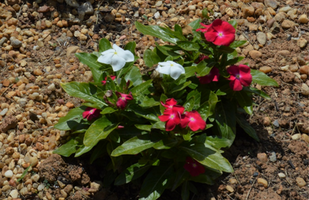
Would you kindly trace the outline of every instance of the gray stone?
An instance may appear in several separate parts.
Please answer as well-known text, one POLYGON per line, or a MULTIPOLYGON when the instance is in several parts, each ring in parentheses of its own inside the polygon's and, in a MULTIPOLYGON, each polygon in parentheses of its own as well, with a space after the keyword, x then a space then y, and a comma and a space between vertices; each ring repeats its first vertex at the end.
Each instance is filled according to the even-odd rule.
POLYGON ((22 46, 22 42, 14 37, 12 37, 10 38, 11 44, 13 47, 14 48, 20 48, 22 46))
POLYGON ((264 3, 266 7, 273 7, 271 8, 276 9, 278 7, 279 3, 275 0, 264 0, 264 3))
POLYGON ((272 152, 270 156, 269 157, 269 158, 271 162, 275 162, 276 160, 276 153, 274 152, 272 152))
POLYGON ((8 40, 6 39, 8 38, 4 37, 0 39, 0 47, 8 40))
POLYGON ((265 45, 266 43, 267 38, 266 34, 262 32, 258 32, 257 35, 257 39, 260 44, 265 45))

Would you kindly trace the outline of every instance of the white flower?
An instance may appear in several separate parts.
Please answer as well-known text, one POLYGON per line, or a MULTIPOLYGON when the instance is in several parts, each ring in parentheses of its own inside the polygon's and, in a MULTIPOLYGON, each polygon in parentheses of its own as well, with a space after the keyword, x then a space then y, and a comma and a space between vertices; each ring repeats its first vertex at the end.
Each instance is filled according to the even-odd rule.
POLYGON ((113 44, 113 49, 105 50, 107 51, 102 52, 100 57, 99 57, 97 61, 101 63, 108 64, 112 65, 113 71, 118 71, 124 67, 127 61, 128 62, 133 62, 134 60, 134 56, 132 52, 128 50, 124 50, 116 45, 117 44, 113 44))
POLYGON ((156 70, 157 71, 161 74, 166 74, 171 76, 174 80, 178 79, 181 74, 185 74, 185 69, 179 64, 175 62, 171 61, 168 61, 164 62, 159 62, 157 67, 156 70))

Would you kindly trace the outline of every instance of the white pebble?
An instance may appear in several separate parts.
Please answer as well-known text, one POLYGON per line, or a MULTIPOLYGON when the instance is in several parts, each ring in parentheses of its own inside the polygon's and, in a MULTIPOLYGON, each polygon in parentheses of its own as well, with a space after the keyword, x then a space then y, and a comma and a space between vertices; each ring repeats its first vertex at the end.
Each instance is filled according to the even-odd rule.
POLYGON ((10 178, 14 175, 13 174, 12 170, 7 170, 4 175, 6 178, 10 178))
POLYGON ((285 178, 287 176, 283 173, 281 172, 277 174, 279 175, 278 176, 281 178, 285 178))
POLYGON ((45 186, 42 182, 38 187, 38 191, 42 191, 45 187, 45 186))
POLYGON ((18 197, 18 193, 19 194, 17 189, 15 189, 10 192, 10 196, 14 199, 18 197))

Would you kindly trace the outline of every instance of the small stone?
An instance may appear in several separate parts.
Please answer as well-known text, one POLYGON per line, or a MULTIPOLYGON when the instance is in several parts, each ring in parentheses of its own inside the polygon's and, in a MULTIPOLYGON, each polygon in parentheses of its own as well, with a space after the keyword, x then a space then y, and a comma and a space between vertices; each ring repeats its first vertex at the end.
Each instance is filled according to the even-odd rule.
POLYGON ((257 182, 259 185, 263 185, 265 189, 266 188, 268 187, 268 183, 267 180, 266 180, 263 178, 259 178, 258 177, 257 182))
POLYGON ((11 170, 7 170, 4 174, 5 177, 8 178, 12 178, 13 176, 13 171, 11 170))
POLYGON ((299 134, 295 134, 291 136, 292 140, 297 140, 301 138, 301 134, 297 133, 299 134))
POLYGON ((309 136, 306 134, 302 134, 301 137, 301 139, 307 143, 308 145, 309 143, 309 136))
POLYGON ((249 50, 249 55, 254 59, 260 58, 262 55, 263 54, 259 51, 255 50, 251 50, 250 52, 249 50))
POLYGON ((14 37, 11 37, 10 40, 11 44, 13 47, 14 48, 20 48, 22 46, 22 42, 14 37))
POLYGON ((269 126, 271 124, 271 120, 270 117, 264 117, 263 124, 265 126, 269 126))
POLYGON ((100 183, 92 182, 90 184, 90 189, 87 191, 91 192, 95 192, 99 191, 99 190, 101 186, 101 184, 100 183))
POLYGON ((8 40, 6 39, 8 38, 4 37, 0 39, 0 46, 1 46, 8 40))
POLYGON ((17 189, 15 189, 10 192, 10 196, 14 199, 16 199, 18 197, 18 193, 19 194, 17 189))
POLYGON ((40 175, 38 174, 34 174, 36 175, 31 176, 31 178, 34 182, 38 182, 39 178, 40 180, 40 175))
POLYGON ((258 70, 264 73, 268 73, 272 71, 272 68, 268 66, 264 66, 262 67, 258 70))
POLYGON ((45 5, 40 7, 39 7, 37 11, 37 12, 41 13, 45 13, 50 11, 50 7, 45 5))
POLYGON ((303 48, 307 45, 308 41, 304 38, 299 38, 297 41, 297 45, 301 48, 303 48))
POLYGON ((278 128, 280 126, 278 120, 275 120, 273 123, 274 126, 278 128))
POLYGON ((306 83, 302 83, 301 89, 301 93, 304 95, 309 95, 309 88, 307 84, 306 83))
POLYGON ((38 187, 38 191, 42 191, 45 187, 45 186, 42 182, 38 187))
POLYGON ((276 153, 274 152, 272 152, 270 156, 269 157, 269 158, 271 162, 275 162, 277 158, 276 157, 276 153))
POLYGON ((299 23, 303 23, 304 24, 308 23, 309 20, 306 14, 303 14, 299 16, 298 21, 299 23))
POLYGON ((266 7, 270 7, 274 9, 276 9, 279 4, 276 0, 264 0, 264 3, 266 7))
POLYGON ((263 163, 266 163, 268 159, 266 153, 258 153, 257 156, 258 160, 263 163))
POLYGON ((306 61, 305 60, 302 56, 298 56, 297 59, 298 64, 302 66, 305 65, 306 65, 306 61))
POLYGON ((289 20, 284 20, 281 25, 282 27, 287 29, 290 28, 294 28, 295 24, 293 21, 289 20))
POLYGON ((257 35, 257 39, 260 44, 265 45, 266 43, 267 38, 266 34, 262 32, 258 32, 257 35))
POLYGON ((291 65, 290 67, 289 65, 289 70, 292 72, 297 72, 298 70, 298 65, 291 65))
POLYGON ((233 178, 230 178, 229 181, 230 184, 236 184, 237 183, 237 179, 233 178))
POLYGON ((227 188, 225 189, 231 193, 235 192, 234 191, 233 187, 232 187, 229 185, 228 185, 225 187, 227 188))
POLYGON ((35 69, 33 72, 34 75, 38 76, 43 74, 43 72, 39 69, 35 69))
POLYGON ((282 172, 278 173, 279 178, 285 178, 287 176, 283 173, 282 172))
POLYGON ((6 112, 7 114, 8 108, 5 108, 0 112, 0 116, 5 116, 6 112))
POLYGON ((300 187, 304 187, 306 184, 305 180, 303 178, 299 177, 297 177, 296 180, 297 185, 300 187))
POLYGON ((304 65, 302 66, 301 66, 299 70, 300 74, 305 74, 309 75, 309 65, 304 65))

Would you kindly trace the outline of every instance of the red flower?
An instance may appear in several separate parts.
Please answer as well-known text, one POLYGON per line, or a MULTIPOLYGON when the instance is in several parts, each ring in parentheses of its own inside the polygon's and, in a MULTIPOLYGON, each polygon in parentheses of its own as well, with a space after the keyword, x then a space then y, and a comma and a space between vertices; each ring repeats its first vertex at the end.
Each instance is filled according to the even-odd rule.
POLYGON ((198 59, 198 61, 194 62, 197 64, 204 60, 205 59, 209 59, 209 56, 201 54, 200 55, 198 59))
POLYGON ((202 23, 200 23, 201 25, 205 27, 206 28, 202 28, 196 29, 196 31, 200 31, 204 33, 206 32, 211 25, 206 25, 202 23))
MULTIPOLYGON (((166 109, 163 114, 163 115, 157 117, 162 121, 164 122, 166 121, 165 127, 166 131, 172 131, 176 126, 176 125, 180 124, 181 118, 181 113, 177 110, 179 109, 166 109)), ((183 109, 184 111, 184 108, 183 109)))
POLYGON ((230 75, 231 76, 227 79, 230 80, 230 87, 235 91, 241 91, 244 85, 245 87, 250 85, 252 81, 252 76, 250 73, 250 67, 249 67, 246 65, 234 65, 227 68, 227 71, 230 75))
POLYGON ((218 68, 214 67, 213 67, 209 73, 209 74, 206 75, 202 77, 198 77, 201 84, 207 84, 213 81, 216 82, 218 82, 219 78, 219 74, 220 76, 218 68))
MULTIPOLYGON (((104 78, 106 79, 102 81, 102 85, 105 85, 107 81, 107 77, 104 78)), ((112 75, 109 77, 113 80, 117 77, 112 75)))
POLYGON ((184 111, 184 107, 183 107, 179 105, 177 105, 177 101, 173 98, 170 98, 166 100, 165 105, 162 101, 161 104, 161 105, 165 107, 167 109, 165 110, 172 109, 176 110, 182 114, 184 111))
POLYGON ((131 93, 129 94, 125 94, 118 92, 116 92, 116 95, 119 97, 117 103, 116 102, 117 107, 121 108, 119 109, 124 109, 126 106, 129 100, 133 100, 133 97, 131 93))
POLYGON ((190 174, 192 176, 197 176, 201 174, 205 173, 205 167, 201 164, 195 160, 190 157, 187 157, 186 160, 186 164, 184 166, 185 170, 187 170, 190 174))
POLYGON ((235 39, 235 29, 232 25, 225 21, 219 20, 221 19, 217 19, 213 21, 213 23, 208 26, 206 25, 202 25, 207 28, 203 29, 196 29, 203 32, 206 40, 213 43, 213 44, 218 45, 229 46, 235 39))
POLYGON ((181 123, 181 127, 184 128, 187 126, 189 126, 189 127, 192 131, 196 131, 200 129, 201 130, 205 129, 206 125, 206 123, 202 118, 198 112, 194 110, 195 111, 187 112, 183 115, 182 116, 181 123))
POLYGON ((95 118, 99 117, 100 115, 101 110, 94 108, 88 107, 83 113, 82 115, 84 119, 85 118, 89 121, 90 121, 95 118))

